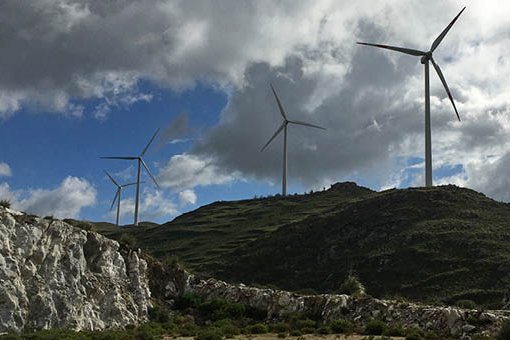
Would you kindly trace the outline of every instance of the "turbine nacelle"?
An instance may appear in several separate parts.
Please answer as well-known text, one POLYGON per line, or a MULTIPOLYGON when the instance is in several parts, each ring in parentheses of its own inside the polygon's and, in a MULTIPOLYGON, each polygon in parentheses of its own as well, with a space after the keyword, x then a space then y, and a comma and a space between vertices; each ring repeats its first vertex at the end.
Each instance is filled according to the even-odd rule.
POLYGON ((421 57, 421 64, 424 64, 428 62, 432 59, 432 51, 428 51, 430 52, 426 52, 426 54, 421 57))

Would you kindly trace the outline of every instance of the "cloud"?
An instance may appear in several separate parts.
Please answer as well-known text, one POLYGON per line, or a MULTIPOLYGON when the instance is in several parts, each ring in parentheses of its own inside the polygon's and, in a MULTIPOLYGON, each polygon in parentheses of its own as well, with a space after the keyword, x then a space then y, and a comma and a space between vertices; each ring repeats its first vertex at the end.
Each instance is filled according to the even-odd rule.
POLYGON ((0 183, 0 195, 11 201, 12 208, 41 216, 51 215, 60 218, 79 218, 80 213, 82 208, 93 206, 96 202, 96 190, 88 181, 75 177, 69 176, 63 180, 57 188, 51 190, 45 189, 35 189, 24 191, 16 191, 11 189, 7 183, 0 183))
POLYGON ((197 200, 197 196, 194 191, 190 189, 188 189, 181 191, 179 194, 179 198, 181 205, 193 205, 195 204, 197 200))
MULTIPOLYGON (((400 173, 406 167, 398 160, 423 156, 423 68, 417 58, 356 45, 356 41, 378 42, 426 49, 461 8, 457 1, 336 1, 270 1, 242 2, 234 0, 165 2, 156 0, 138 1, 46 0, 34 2, 7 0, 0 3, 0 32, 2 60, 0 67, 0 116, 9 117, 22 108, 48 110, 73 115, 86 114, 80 100, 93 98, 99 102, 91 114, 99 118, 106 117, 111 108, 151 99, 139 84, 144 81, 179 92, 200 83, 228 92, 228 102, 218 125, 211 130, 187 153, 172 157, 160 170, 159 179, 163 186, 179 191, 202 185, 224 184, 239 178, 252 178, 278 182, 281 175, 281 139, 277 138, 263 154, 258 151, 278 126, 280 118, 268 84, 273 81, 290 116, 329 127, 327 132, 295 126, 289 127, 289 180, 315 187, 327 180, 362 178, 378 187, 388 184, 420 183, 420 172, 406 172, 401 179, 400 173)), ((462 166, 462 175, 467 182, 487 191, 493 190, 489 181, 474 182, 479 169, 491 173, 510 151, 510 79, 509 44, 510 24, 506 15, 510 10, 510 4, 487 5, 485 1, 473 0, 435 53, 435 59, 440 64, 455 98, 463 121, 458 124, 440 81, 431 74, 433 159, 435 169, 462 166)))
POLYGON ((8 177, 12 176, 12 171, 10 167, 7 163, 1 162, 0 163, 0 177, 3 176, 8 177))
MULTIPOLYGON (((157 219, 169 219, 178 215, 179 213, 177 206, 171 198, 167 196, 161 191, 157 190, 157 191, 145 189, 141 196, 139 215, 141 221, 153 221, 157 219)), ((135 199, 131 198, 121 199, 121 212, 120 216, 124 221, 126 223, 131 223, 134 215, 135 203, 135 199)), ((116 206, 114 209, 105 216, 113 220, 116 218, 116 206)))
POLYGON ((211 160, 206 157, 201 157, 194 155, 183 154, 174 156, 160 169, 157 181, 163 187, 171 188, 176 191, 193 188, 199 186, 216 185, 230 182, 237 178, 237 173, 228 174, 219 169, 217 165, 213 164, 211 160))

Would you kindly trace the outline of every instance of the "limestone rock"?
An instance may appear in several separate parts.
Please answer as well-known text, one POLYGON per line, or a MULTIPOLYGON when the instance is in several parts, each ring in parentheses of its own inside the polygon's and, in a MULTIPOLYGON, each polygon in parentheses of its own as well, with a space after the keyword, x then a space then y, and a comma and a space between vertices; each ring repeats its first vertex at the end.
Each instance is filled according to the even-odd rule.
POLYGON ((69 328, 79 330, 94 330, 119 327, 146 322, 150 296, 147 273, 147 264, 136 251, 120 250, 119 243, 92 232, 84 231, 59 220, 38 218, 0 207, 0 332, 56 328, 69 328))
POLYGON ((345 295, 322 294, 318 295, 302 295, 280 290, 255 288, 240 284, 235 285, 214 279, 200 280, 195 278, 187 272, 181 270, 176 272, 172 282, 167 285, 166 297, 171 299, 185 293, 195 294, 207 300, 220 298, 233 302, 242 303, 267 312, 267 319, 277 320, 286 314, 296 312, 319 316, 322 321, 326 322, 339 319, 349 320, 358 326, 363 327, 369 320, 378 319, 391 326, 415 327, 427 331, 433 331, 441 337, 447 338, 451 337, 458 338, 468 334, 494 335, 499 329, 503 321, 510 319, 510 313, 506 311, 493 311, 489 312, 449 307, 429 306, 412 303, 387 300, 381 300, 369 297, 356 297, 345 295), (475 320, 480 326, 476 327, 469 324, 468 320, 475 320))

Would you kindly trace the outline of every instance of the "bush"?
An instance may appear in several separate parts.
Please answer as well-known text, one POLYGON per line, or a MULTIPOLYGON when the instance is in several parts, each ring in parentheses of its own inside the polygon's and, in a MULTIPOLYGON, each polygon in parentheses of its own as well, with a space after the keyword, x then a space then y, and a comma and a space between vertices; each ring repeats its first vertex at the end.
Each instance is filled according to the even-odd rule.
POLYGON ((175 308, 179 310, 184 310, 190 308, 196 308, 203 303, 203 301, 199 296, 192 294, 184 294, 175 299, 175 308))
POLYGON ((157 306, 154 307, 149 309, 148 313, 151 321, 161 323, 166 323, 170 321, 170 318, 169 311, 164 308, 157 306))
POLYGON ((388 329, 387 325, 383 322, 379 320, 370 320, 366 325, 363 333, 367 335, 381 335, 388 329))
POLYGON ((245 312, 245 306, 242 304, 229 302, 225 300, 218 299, 205 302, 199 305, 198 308, 203 317, 207 319, 214 320, 219 320, 229 318, 238 319, 244 316, 245 312))
POLYGON ((400 325, 396 326, 391 326, 386 329, 383 333, 383 335, 388 336, 401 337, 406 335, 406 332, 404 328, 400 325))
POLYGON ((341 285, 338 290, 338 293, 343 294, 358 296, 362 296, 365 295, 366 291, 364 286, 355 274, 349 274, 345 280, 341 285))
POLYGON ((221 330, 213 327, 199 332, 195 339, 198 340, 222 340, 223 338, 223 334, 221 330))
POLYGON ((462 299, 455 302, 455 306, 466 309, 477 309, 477 305, 473 300, 463 299, 462 299))
POLYGON ((318 328, 317 332, 320 334, 326 335, 331 333, 331 329, 327 326, 320 326, 322 327, 318 328))
POLYGON ((291 330, 290 335, 293 336, 301 336, 303 333, 299 330, 293 329, 295 330, 291 330))
POLYGON ((0 206, 6 208, 10 208, 11 206, 11 204, 9 200, 0 200, 0 206))
POLYGON ((341 320, 335 320, 331 322, 330 322, 329 326, 332 332, 336 334, 351 334, 353 330, 353 325, 350 321, 339 319, 341 320))
POLYGON ((304 333, 314 333, 317 325, 315 321, 314 320, 306 319, 302 319, 300 320, 296 320, 293 326, 298 329, 302 331, 304 333))
POLYGON ((496 337, 496 340, 510 340, 510 320, 506 320, 503 324, 496 337))
POLYGON ((229 319, 224 319, 216 321, 211 325, 214 327, 219 328, 222 332, 227 338, 231 338, 235 336, 240 334, 241 332, 240 328, 235 323, 235 322, 229 319))
POLYGON ((129 247, 127 248, 135 249, 136 247, 137 242, 134 236, 125 232, 120 236, 119 243, 123 245, 129 247))
POLYGON ((285 333, 289 331, 290 330, 290 326, 288 324, 284 323, 274 323, 276 324, 271 324, 269 325, 269 329, 271 332, 278 333, 285 333))
POLYGON ((266 325, 259 323, 251 325, 245 328, 247 329, 248 334, 261 334, 268 333, 268 328, 266 325))

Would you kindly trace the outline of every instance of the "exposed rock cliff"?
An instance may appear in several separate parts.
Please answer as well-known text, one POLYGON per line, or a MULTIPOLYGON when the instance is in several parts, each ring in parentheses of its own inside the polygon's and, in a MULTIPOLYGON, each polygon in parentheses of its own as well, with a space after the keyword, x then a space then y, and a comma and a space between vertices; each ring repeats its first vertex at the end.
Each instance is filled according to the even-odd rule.
POLYGON ((141 259, 138 252, 120 248, 119 243, 95 233, 76 228, 60 220, 44 219, 24 214, 0 207, 0 331, 16 331, 36 329, 63 328, 70 328, 78 330, 92 330, 121 327, 146 321, 150 295, 146 261, 141 259))
POLYGON ((200 280, 182 270, 174 270, 173 275, 173 280, 167 284, 167 297, 171 299, 185 293, 195 294, 207 300, 212 299, 223 299, 233 302, 241 303, 267 312, 267 318, 271 320, 277 320, 286 314, 293 313, 301 313, 314 316, 325 322, 340 319, 349 320, 361 327, 373 319, 381 320, 389 325, 419 328, 426 331, 432 331, 443 337, 451 337, 458 338, 473 334, 481 334, 492 337, 499 329, 503 321, 510 318, 510 311, 480 311, 449 307, 429 306, 406 302, 401 302, 364 297, 358 298, 346 295, 323 294, 319 295, 302 295, 280 290, 253 288, 241 284, 233 285, 216 279, 200 280))

